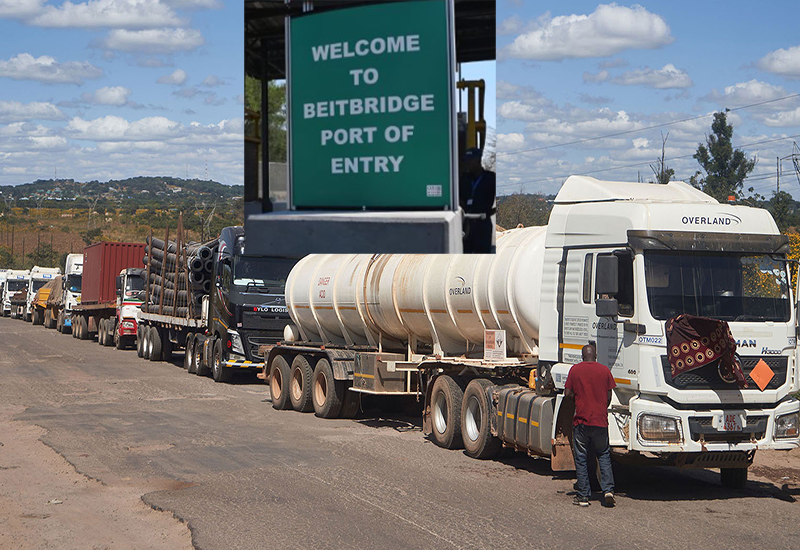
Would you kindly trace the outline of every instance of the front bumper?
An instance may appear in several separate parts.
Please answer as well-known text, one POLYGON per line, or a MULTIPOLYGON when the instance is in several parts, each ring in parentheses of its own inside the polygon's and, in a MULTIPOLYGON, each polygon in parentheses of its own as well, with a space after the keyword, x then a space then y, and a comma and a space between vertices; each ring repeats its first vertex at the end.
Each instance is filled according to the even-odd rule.
POLYGON ((724 412, 723 408, 715 408, 699 410, 679 410, 660 400, 637 397, 630 400, 630 416, 628 448, 635 451, 655 453, 676 453, 750 451, 758 449, 789 450, 800 447, 800 437, 775 438, 776 419, 781 416, 800 411, 800 401, 792 399, 783 402, 771 409, 749 406, 745 404, 735 407, 726 407, 725 411, 741 411, 745 413, 745 422, 741 431, 722 431, 714 425, 714 417, 724 412), (673 443, 645 440, 640 432, 639 426, 642 415, 651 415, 674 419, 677 423, 681 441, 673 443))

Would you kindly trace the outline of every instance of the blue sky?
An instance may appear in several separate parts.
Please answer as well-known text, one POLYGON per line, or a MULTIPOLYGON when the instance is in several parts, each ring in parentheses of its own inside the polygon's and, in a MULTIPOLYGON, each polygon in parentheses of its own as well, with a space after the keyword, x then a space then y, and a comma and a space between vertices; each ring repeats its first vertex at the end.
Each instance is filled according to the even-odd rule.
MULTIPOLYGON (((726 108, 734 109, 727 117, 734 127, 734 143, 759 160, 746 186, 769 198, 776 185, 776 156, 792 155, 794 141, 800 142, 800 97, 773 101, 800 92, 800 34, 797 30, 797 5, 793 2, 771 2, 764 6, 742 1, 606 3, 574 1, 568 3, 497 0, 498 193, 533 192, 556 193, 567 174, 588 173, 599 179, 636 180, 640 172, 645 181, 653 177, 650 166, 661 155, 662 133, 670 132, 666 145, 667 166, 675 169, 675 179, 688 180, 700 167, 691 156, 710 131, 713 112, 726 108), (620 132, 631 133, 570 145, 564 144, 620 132), (647 130, 642 128, 696 117, 690 121, 647 130), (746 106, 767 101, 772 101, 752 108, 746 106)), ((800 200, 800 187, 791 162, 784 162, 781 188, 800 200)))
POLYGON ((57 167, 59 177, 84 181, 155 175, 204 178, 207 162, 209 178, 227 184, 243 183, 243 2, 214 0, 54 0, 0 0, 0 127, 0 186, 53 178, 57 167))

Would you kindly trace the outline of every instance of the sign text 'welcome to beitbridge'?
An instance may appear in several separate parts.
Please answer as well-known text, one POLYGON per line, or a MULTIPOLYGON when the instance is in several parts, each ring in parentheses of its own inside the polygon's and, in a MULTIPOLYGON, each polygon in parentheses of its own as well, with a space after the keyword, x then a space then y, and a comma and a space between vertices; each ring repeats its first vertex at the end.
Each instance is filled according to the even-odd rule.
POLYGON ((449 52, 448 15, 446 0, 428 0, 367 6, 308 15, 292 19, 289 83, 292 201, 293 207, 342 208, 439 208, 449 206, 451 201, 451 104, 452 76, 449 52))

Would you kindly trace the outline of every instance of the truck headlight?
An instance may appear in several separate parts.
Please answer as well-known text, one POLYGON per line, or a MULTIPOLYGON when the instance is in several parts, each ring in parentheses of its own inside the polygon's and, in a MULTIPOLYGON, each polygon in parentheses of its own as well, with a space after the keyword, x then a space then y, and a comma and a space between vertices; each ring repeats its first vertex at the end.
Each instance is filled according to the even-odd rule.
POLYGON ((229 333, 231 345, 231 351, 232 351, 241 355, 245 355, 241 338, 239 334, 234 331, 230 331, 229 333))
POLYGON ((679 443, 683 441, 681 430, 680 419, 657 415, 647 414, 643 414, 638 417, 638 432, 641 439, 650 442, 656 442, 679 443))
POLYGON ((800 421, 800 413, 795 412, 793 413, 787 414, 777 417, 776 421, 775 434, 775 439, 786 438, 793 438, 798 437, 800 421))
POLYGON ((122 327, 127 329, 131 329, 135 328, 134 323, 133 321, 125 320, 127 321, 123 321, 121 324, 122 327))

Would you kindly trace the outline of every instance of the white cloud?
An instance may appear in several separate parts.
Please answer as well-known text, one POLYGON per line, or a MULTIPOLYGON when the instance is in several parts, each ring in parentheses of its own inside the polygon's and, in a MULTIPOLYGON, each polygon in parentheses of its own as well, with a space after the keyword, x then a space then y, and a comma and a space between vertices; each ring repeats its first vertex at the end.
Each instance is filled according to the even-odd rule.
POLYGON ((639 85, 652 88, 661 89, 686 88, 691 87, 693 84, 691 79, 685 71, 677 68, 671 64, 667 64, 660 69, 647 68, 625 72, 613 78, 611 82, 621 85, 639 85))
POLYGON ((607 81, 610 77, 610 73, 606 70, 602 70, 597 73, 584 72, 582 77, 584 83, 598 83, 607 81))
POLYGON ((524 24, 521 18, 517 15, 514 15, 503 20, 497 27, 496 31, 497 35, 502 36, 517 34, 523 30, 524 24))
MULTIPOLYGON (((777 86, 764 82, 753 79, 752 80, 735 84, 724 88, 723 92, 720 92, 715 89, 704 98, 711 100, 729 107, 736 107, 771 100, 790 95, 783 87, 777 86)), ((782 108, 780 102, 769 104, 771 108, 778 109, 782 108)))
POLYGON ((45 102, 34 102, 25 104, 18 101, 0 101, 0 123, 4 123, 19 122, 31 120, 61 120, 66 118, 63 112, 53 104, 45 102))
POLYGON ((612 3, 598 6, 594 12, 588 15, 578 15, 560 16, 544 21, 540 21, 539 27, 522 34, 502 50, 502 54, 509 57, 538 60, 561 60, 569 58, 607 57, 628 49, 655 49, 671 43, 673 39, 669 27, 661 16, 649 12, 638 4, 630 8, 612 3))
POLYGON ((517 150, 523 147, 525 143, 525 140, 523 135, 519 133, 509 133, 507 134, 497 134, 497 149, 504 151, 512 151, 517 150))
POLYGON ((59 83, 82 84, 86 80, 99 78, 104 74, 102 69, 87 62, 72 62, 58 63, 55 58, 48 56, 41 56, 36 58, 27 53, 22 53, 7 60, 0 60, 0 77, 5 77, 17 80, 32 80, 44 83, 59 83))
POLYGON ((780 112, 764 117, 762 121, 768 126, 775 127, 800 127, 800 107, 793 110, 780 112))
POLYGON ((181 128, 181 124, 163 117, 147 117, 136 121, 130 122, 119 116, 109 115, 91 120, 85 120, 79 117, 72 118, 66 128, 70 137, 80 140, 105 141, 149 141, 178 136, 181 128))
POLYGON ((163 0, 168 4, 176 8, 187 9, 217 9, 221 8, 223 4, 220 0, 163 0))
POLYGON ((90 0, 86 2, 73 3, 67 0, 59 7, 49 5, 44 7, 43 12, 29 21, 32 24, 45 27, 80 28, 112 27, 117 28, 146 28, 170 26, 177 26, 185 24, 170 7, 157 0, 90 0))
POLYGON ((199 30, 177 28, 175 29, 151 29, 136 31, 121 29, 112 30, 104 40, 103 45, 108 49, 128 52, 152 54, 168 54, 191 51, 204 44, 204 39, 199 30))
POLYGON ((23 19, 35 15, 41 11, 44 0, 0 0, 0 18, 23 19))
POLYGON ((800 78, 800 45, 784 49, 779 49, 769 53, 758 61, 758 66, 763 70, 792 78, 800 78))
POLYGON ((215 87, 224 84, 223 80, 215 75, 209 75, 202 81, 201 85, 209 87, 215 87))
POLYGON ((162 84, 181 85, 185 83, 188 77, 187 72, 181 69, 177 69, 168 75, 163 75, 158 78, 156 82, 162 84))
POLYGON ((635 138, 631 140, 632 143, 634 148, 639 149, 645 149, 649 146, 650 142, 647 138, 635 138))
POLYGON ((81 97, 84 102, 97 105, 118 106, 124 105, 128 102, 128 98, 131 93, 130 89, 120 86, 104 87, 90 93, 84 93, 81 97))

